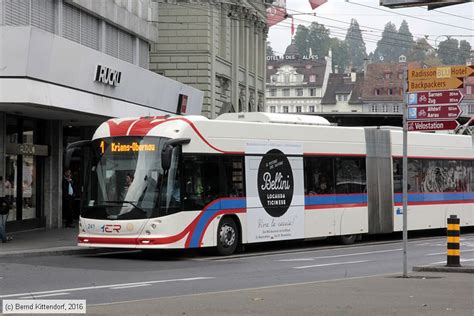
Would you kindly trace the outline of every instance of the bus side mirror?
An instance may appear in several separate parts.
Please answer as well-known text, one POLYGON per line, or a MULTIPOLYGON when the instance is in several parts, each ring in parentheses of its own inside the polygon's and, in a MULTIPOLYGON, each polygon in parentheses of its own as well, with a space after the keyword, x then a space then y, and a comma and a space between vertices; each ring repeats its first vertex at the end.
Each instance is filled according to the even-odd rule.
POLYGON ((69 169, 71 161, 73 153, 77 150, 81 150, 82 148, 91 146, 92 141, 88 140, 82 140, 84 141, 79 141, 69 144, 66 148, 66 155, 64 165, 65 169, 69 169))
POLYGON ((164 146, 161 154, 161 158, 162 168, 164 171, 169 169, 171 166, 172 158, 172 154, 173 150, 176 146, 180 146, 184 144, 189 144, 191 139, 187 138, 178 138, 176 139, 172 139, 166 142, 164 146))

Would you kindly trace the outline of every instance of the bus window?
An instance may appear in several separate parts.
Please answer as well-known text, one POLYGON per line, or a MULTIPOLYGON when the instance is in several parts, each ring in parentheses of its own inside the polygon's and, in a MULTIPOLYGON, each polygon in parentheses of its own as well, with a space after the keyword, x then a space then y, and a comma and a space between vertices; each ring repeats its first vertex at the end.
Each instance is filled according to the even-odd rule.
POLYGON ((244 180, 243 157, 219 156, 201 155, 197 156, 185 155, 183 158, 183 195, 183 210, 198 210, 202 209, 211 202, 217 199, 225 197, 241 197, 245 196, 244 185, 244 180))
POLYGON ((341 194, 363 193, 366 192, 366 177, 365 158, 347 158, 337 157, 335 166, 336 174, 336 193, 341 194))
POLYGON ((305 190, 305 194, 334 194, 334 159, 325 157, 304 157, 305 190))

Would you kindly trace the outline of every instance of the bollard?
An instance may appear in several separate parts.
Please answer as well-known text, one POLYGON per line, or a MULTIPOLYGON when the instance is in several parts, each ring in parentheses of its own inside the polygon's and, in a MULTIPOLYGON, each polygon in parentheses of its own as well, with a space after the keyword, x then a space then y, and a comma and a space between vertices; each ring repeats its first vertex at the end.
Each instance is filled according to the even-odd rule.
POLYGON ((450 218, 447 219, 447 267, 460 267, 460 219, 455 215, 450 215, 450 218))

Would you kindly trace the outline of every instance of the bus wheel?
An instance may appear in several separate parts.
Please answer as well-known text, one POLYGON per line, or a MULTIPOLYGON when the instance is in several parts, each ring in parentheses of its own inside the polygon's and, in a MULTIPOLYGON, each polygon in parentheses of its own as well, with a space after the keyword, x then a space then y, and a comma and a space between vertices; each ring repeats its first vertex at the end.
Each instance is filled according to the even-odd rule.
POLYGON ((338 241, 342 244, 344 245, 348 245, 352 244, 356 241, 357 237, 357 235, 355 234, 353 235, 343 235, 338 237, 338 241))
POLYGON ((220 222, 218 227, 217 234, 217 253, 223 256, 230 255, 234 253, 238 245, 239 239, 239 232, 236 224, 234 220, 228 217, 224 217, 220 222))

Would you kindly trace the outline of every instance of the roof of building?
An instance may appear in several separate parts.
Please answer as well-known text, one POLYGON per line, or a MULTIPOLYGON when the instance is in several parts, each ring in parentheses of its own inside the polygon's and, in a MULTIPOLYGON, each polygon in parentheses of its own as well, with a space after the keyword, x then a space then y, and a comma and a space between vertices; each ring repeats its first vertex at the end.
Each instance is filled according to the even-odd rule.
POLYGON ((361 73, 356 73, 355 81, 352 81, 351 74, 347 74, 333 73, 329 75, 327 87, 324 95, 322 99, 321 104, 337 104, 336 95, 341 94, 350 94, 349 104, 362 104, 362 92, 364 81, 364 75, 361 71, 361 73))
POLYGON ((281 66, 288 65, 294 68, 298 74, 302 74, 304 77, 303 79, 304 85, 311 86, 317 86, 321 87, 323 84, 326 67, 326 61, 314 58, 310 59, 304 59, 308 57, 303 56, 302 58, 295 58, 298 56, 288 55, 284 56, 296 57, 293 59, 287 59, 283 58, 274 60, 267 60, 266 82, 271 85, 271 76, 276 74, 281 66), (315 82, 310 82, 310 75, 316 75, 316 79, 315 82))

